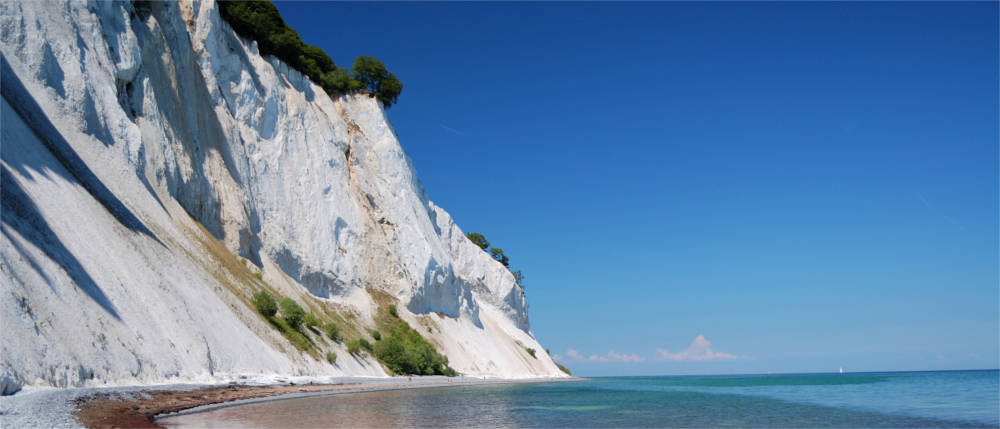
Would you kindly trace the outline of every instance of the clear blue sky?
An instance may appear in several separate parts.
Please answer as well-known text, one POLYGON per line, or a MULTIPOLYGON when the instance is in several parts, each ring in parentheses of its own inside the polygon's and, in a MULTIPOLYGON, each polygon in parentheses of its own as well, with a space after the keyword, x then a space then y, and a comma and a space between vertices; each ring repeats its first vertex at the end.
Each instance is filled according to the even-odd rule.
POLYGON ((432 200, 450 212, 464 230, 482 232, 525 272, 533 334, 578 375, 717 373, 994 368, 998 367, 998 3, 463 3, 278 3, 280 11, 306 42, 322 47, 343 67, 359 54, 380 57, 405 85, 400 101, 388 113, 432 200))

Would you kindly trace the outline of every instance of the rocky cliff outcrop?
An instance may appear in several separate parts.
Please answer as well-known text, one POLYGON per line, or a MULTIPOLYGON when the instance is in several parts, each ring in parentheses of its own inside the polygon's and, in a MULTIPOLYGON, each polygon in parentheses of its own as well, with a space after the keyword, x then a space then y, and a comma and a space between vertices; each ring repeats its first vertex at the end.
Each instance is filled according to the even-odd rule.
POLYGON ((375 326, 379 309, 393 302, 402 318, 440 348, 456 370, 467 374, 518 377, 563 375, 544 352, 530 357, 526 348, 542 349, 530 334, 525 296, 508 271, 467 239, 448 214, 428 199, 379 102, 363 94, 331 99, 323 90, 275 58, 259 56, 255 43, 238 37, 220 17, 215 2, 155 2, 150 11, 138 13, 130 2, 0 2, 0 51, 2 55, 2 221, 0 239, 3 339, 0 350, 2 376, 19 384, 68 386, 107 383, 133 384, 263 374, 385 376, 384 369, 369 356, 350 357, 342 344, 307 333, 317 352, 333 351, 342 357, 333 365, 295 347, 249 305, 248 295, 262 287, 292 297, 317 314, 349 324, 362 333, 375 326))

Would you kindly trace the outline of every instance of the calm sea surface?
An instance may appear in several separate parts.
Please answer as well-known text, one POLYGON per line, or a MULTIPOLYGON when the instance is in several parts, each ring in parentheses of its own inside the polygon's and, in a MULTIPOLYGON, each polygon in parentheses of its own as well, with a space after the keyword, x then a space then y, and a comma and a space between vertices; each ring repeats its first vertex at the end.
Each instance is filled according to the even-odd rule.
POLYGON ((563 427, 977 427, 1000 427, 1000 391, 998 370, 970 371, 722 376, 607 377, 582 382, 433 388, 321 396, 243 405, 160 420, 169 427, 563 427))

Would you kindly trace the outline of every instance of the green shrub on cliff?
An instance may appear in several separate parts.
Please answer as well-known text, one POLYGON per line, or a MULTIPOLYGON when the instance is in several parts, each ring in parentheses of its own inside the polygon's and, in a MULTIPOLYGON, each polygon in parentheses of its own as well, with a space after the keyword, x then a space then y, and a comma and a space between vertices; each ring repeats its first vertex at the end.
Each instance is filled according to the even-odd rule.
POLYGON ((321 325, 321 322, 316 315, 310 312, 305 314, 304 318, 304 322, 305 326, 310 327, 317 327, 321 325))
POLYGON ((346 70, 336 66, 332 59, 321 48, 307 44, 301 39, 297 32, 286 24, 276 6, 268 0, 252 0, 250 1, 218 1, 220 14, 240 36, 256 41, 261 55, 273 55, 287 64, 305 75, 332 96, 364 89, 383 103, 387 108, 396 103, 402 90, 402 84, 393 73, 389 72, 381 61, 372 57, 360 56, 355 61, 352 75, 346 70))
POLYGON ((372 95, 381 101, 384 105, 389 106, 395 103, 402 88, 402 83, 399 82, 395 75, 388 71, 383 63, 379 60, 375 58, 366 56, 358 56, 353 64, 352 69, 354 78, 360 81, 368 91, 372 95))
POLYGON ((252 297, 252 303, 257 311, 265 317, 273 317, 277 311, 277 304, 273 296, 266 291, 263 290, 255 293, 252 297))
POLYGON ((509 268, 509 258, 506 256, 501 248, 490 248, 489 251, 492 257, 503 265, 509 268))
POLYGON ((370 353, 374 352, 373 345, 366 339, 362 338, 358 340, 358 342, 359 346, 364 349, 370 353))
POLYGON ((490 247, 490 243, 483 234, 476 232, 471 232, 466 234, 466 236, 471 242, 489 253, 491 257, 506 267, 514 277, 515 282, 523 289, 523 284, 525 277, 521 270, 513 270, 510 266, 510 259, 504 252, 502 248, 490 247))
POLYGON ((280 306, 281 316, 292 329, 298 330, 300 329, 305 317, 305 312, 299 304, 290 298, 285 298, 281 299, 280 306))
POLYGON ((476 232, 471 232, 466 234, 467 239, 482 249, 488 251, 491 257, 492 257, 509 269, 509 257, 506 256, 502 248, 490 247, 490 243, 483 234, 476 232))
POLYGON ((356 340, 351 340, 346 343, 348 353, 355 356, 359 356, 363 348, 361 344, 361 340, 354 339, 356 340))
POLYGON ((490 244, 483 234, 476 232, 471 232, 466 234, 466 237, 472 242, 485 251, 488 247, 489 249, 490 244))
POLYGON ((331 322, 324 326, 324 331, 331 340, 340 341, 339 328, 335 323, 331 322))
POLYGON ((525 345, 524 343, 519 340, 515 340, 515 343, 519 346, 523 348, 526 352, 534 358, 537 359, 536 352, 535 348, 530 348, 525 345))
POLYGON ((415 330, 410 327, 406 322, 400 321, 383 339, 375 344, 374 353, 377 359, 395 374, 434 375, 446 375, 451 376, 458 375, 456 371, 448 366, 448 358, 441 354, 415 330))
POLYGON ((351 340, 346 343, 347 347, 349 353, 356 356, 360 355, 362 350, 366 351, 369 353, 374 353, 374 348, 372 344, 364 338, 359 339, 351 340))

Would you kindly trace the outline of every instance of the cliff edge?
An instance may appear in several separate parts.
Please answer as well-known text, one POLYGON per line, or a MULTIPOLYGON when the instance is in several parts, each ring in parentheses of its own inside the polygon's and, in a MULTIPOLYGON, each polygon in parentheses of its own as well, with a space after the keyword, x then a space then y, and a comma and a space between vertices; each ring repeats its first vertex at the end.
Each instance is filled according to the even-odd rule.
POLYGON ((239 38, 221 18, 214 1, 155 2, 149 13, 138 13, 130 2, 85 2, 0 2, 2 207, 0 230, 0 320, 4 329, 0 360, 5 386, 34 385, 69 386, 193 381, 250 375, 386 375, 386 369, 366 352, 349 354, 343 341, 330 340, 320 330, 304 329, 300 343, 252 309, 249 296, 262 289, 293 298, 324 323, 338 322, 345 337, 368 338, 392 304, 403 319, 448 357, 451 367, 467 375, 515 378, 564 375, 531 335, 525 296, 509 271, 468 240, 447 213, 427 197, 379 102, 363 94, 332 98, 303 75, 273 57, 261 57, 254 42, 239 38), (323 358, 328 351, 338 356, 334 364, 323 358))

